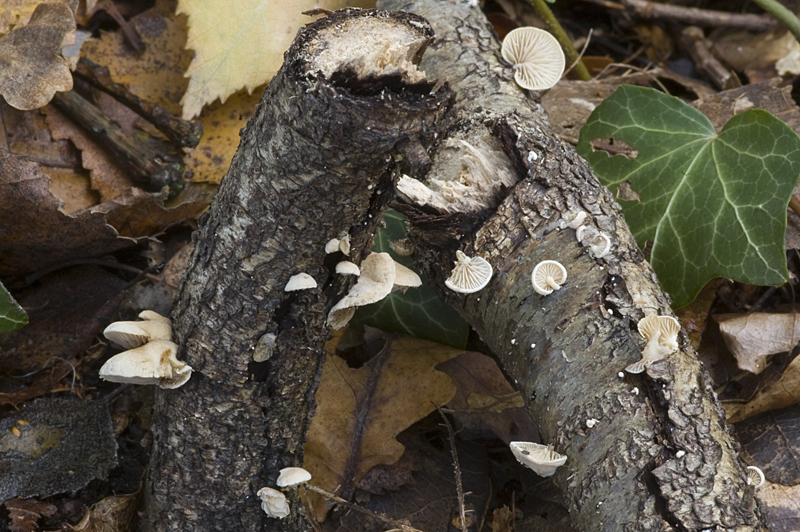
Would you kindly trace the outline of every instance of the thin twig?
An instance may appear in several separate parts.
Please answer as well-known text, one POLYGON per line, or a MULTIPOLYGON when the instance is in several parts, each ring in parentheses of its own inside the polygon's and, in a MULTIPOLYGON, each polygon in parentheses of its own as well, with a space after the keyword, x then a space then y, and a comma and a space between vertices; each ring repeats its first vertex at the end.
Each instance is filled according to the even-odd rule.
POLYGON ((637 16, 646 19, 657 19, 676 20, 687 24, 708 27, 732 27, 746 29, 753 31, 767 31, 776 26, 777 22, 772 16, 766 15, 732 13, 674 5, 667 3, 658 3, 645 0, 621 0, 623 4, 637 16))
POLYGON ((414 528, 406 521, 398 521, 381 514, 360 506, 344 499, 332 493, 326 491, 321 488, 309 484, 305 484, 305 489, 322 495, 332 501, 347 508, 370 516, 376 519, 392 525, 408 532, 423 532, 414 528))
POLYGON ((571 41, 562 27, 544 0, 527 0, 541 18, 543 19, 549 30, 558 41, 562 48, 568 61, 573 62, 577 61, 575 71, 579 79, 583 81, 588 81, 592 79, 591 75, 585 65, 580 58, 571 41))
POLYGON ((592 37, 593 29, 590 29, 585 42, 579 54, 577 59, 566 69, 562 76, 562 78, 566 76, 582 59, 590 42, 592 37))
POLYGON ((446 416, 437 404, 435 409, 440 413, 448 432, 448 437, 454 464, 456 488, 460 515, 460 527, 463 532, 467 532, 466 514, 461 474, 455 442, 454 432, 450 423, 446 416))

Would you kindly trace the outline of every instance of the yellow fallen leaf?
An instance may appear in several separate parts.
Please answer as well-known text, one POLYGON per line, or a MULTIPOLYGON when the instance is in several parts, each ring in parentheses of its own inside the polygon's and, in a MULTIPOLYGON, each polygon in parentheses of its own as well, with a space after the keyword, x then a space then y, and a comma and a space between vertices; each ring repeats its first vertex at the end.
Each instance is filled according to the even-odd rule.
POLYGON ((194 50, 194 59, 185 74, 191 79, 182 101, 184 119, 190 119, 200 114, 204 106, 219 98, 223 104, 232 93, 244 88, 250 93, 257 87, 269 81, 279 69, 283 61, 283 55, 293 40, 299 28, 314 19, 301 13, 316 7, 333 10, 351 6, 363 7, 372 2, 361 0, 355 2, 344 0, 230 0, 226 2, 210 2, 203 0, 179 0, 178 13, 187 14, 189 29, 187 47, 194 50))
MULTIPOLYGON (((461 354, 461 350, 410 337, 398 336, 388 340, 382 350, 365 365, 353 370, 338 356, 328 355, 316 395, 317 409, 304 446, 304 468, 311 472, 313 484, 331 492, 359 481, 373 466, 394 464, 402 455, 405 447, 394 438, 397 434, 435 409, 435 405, 445 404, 454 396, 456 389, 450 378, 432 367, 461 354)), ((310 492, 309 496, 318 520, 323 520, 327 511, 323 500, 317 495, 310 492)))
POLYGON ((82 55, 97 64, 107 67, 114 82, 124 85, 133 93, 144 100, 160 105, 176 116, 181 114, 180 100, 188 83, 183 74, 191 61, 192 53, 184 49, 187 35, 186 21, 185 17, 175 15, 168 4, 162 0, 157 0, 155 6, 132 18, 130 22, 140 35, 145 46, 145 53, 138 55, 126 45, 121 32, 101 32, 101 39, 89 39, 83 44, 82 55))
POLYGON ((72 76, 65 59, 60 56, 61 45, 70 39, 74 42, 76 26, 72 10, 66 4, 41 4, 36 8, 27 26, 16 28, 0 38, 0 93, 11 107, 23 110, 37 109, 47 104, 57 91, 69 91, 72 87, 72 76))

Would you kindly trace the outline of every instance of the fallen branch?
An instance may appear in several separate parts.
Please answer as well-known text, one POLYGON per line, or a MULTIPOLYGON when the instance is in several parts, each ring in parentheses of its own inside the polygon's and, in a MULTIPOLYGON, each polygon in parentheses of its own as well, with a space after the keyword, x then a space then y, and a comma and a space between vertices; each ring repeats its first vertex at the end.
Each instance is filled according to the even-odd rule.
POLYGON ((404 201, 418 262, 434 287, 466 317, 519 389, 546 442, 569 459, 553 478, 563 493, 576 531, 681 530, 766 530, 765 512, 747 483, 735 441, 706 373, 684 335, 679 349, 637 376, 625 373, 623 368, 640 359, 643 346, 635 327, 645 315, 671 314, 670 304, 624 222, 618 205, 575 151, 551 132, 541 107, 514 85, 511 67, 500 65, 497 41, 481 12, 458 1, 379 1, 381 8, 410 10, 428 18, 438 37, 421 66, 430 74, 450 81, 458 95, 452 114, 458 118, 440 139, 429 171, 398 182, 398 193, 404 201), (462 296, 444 288, 458 251, 488 259, 496 273, 491 283, 480 292, 462 296), (531 286, 531 271, 541 260, 558 260, 568 271, 567 285, 547 296, 538 295, 531 286), (587 214, 580 233, 566 225, 582 212, 587 214), (605 255, 595 240, 602 233, 610 240, 611 250, 605 255))
POLYGON ((325 255, 327 241, 350 235, 350 260, 359 263, 366 256, 383 209, 393 194, 395 160, 414 160, 451 98, 446 86, 431 95, 432 86, 414 66, 433 36, 428 24, 418 16, 343 9, 302 29, 286 56, 285 64, 269 85, 254 116, 243 131, 240 146, 196 237, 196 247, 172 313, 174 339, 180 346, 179 356, 196 370, 185 387, 157 395, 153 421, 154 446, 145 491, 145 512, 140 529, 157 531, 308 530, 297 494, 290 494, 292 513, 283 520, 266 518, 255 493, 263 486, 273 486, 280 468, 302 464, 302 443, 315 408, 313 399, 324 356, 324 342, 329 336, 326 315, 352 282, 333 273, 341 254, 325 255), (314 277, 317 288, 286 293, 283 289, 290 277, 302 272, 314 277), (274 341, 274 349, 253 360, 254 349, 265 336, 274 341))

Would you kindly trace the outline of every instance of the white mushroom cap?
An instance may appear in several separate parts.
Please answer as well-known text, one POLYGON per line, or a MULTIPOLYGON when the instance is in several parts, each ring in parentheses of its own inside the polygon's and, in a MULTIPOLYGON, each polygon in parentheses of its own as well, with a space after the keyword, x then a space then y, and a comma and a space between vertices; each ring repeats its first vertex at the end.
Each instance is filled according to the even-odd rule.
POLYGON ((334 253, 339 250, 340 243, 340 239, 334 238, 332 239, 326 243, 325 250, 326 254, 330 254, 334 253))
POLYGON ((340 238, 339 249, 345 256, 349 256, 350 252, 350 235, 348 234, 341 239, 340 238))
POLYGON ((752 485, 756 488, 762 486, 765 482, 765 477, 763 473, 760 468, 753 466, 747 466, 747 484, 752 485))
POLYGON ((342 261, 336 264, 335 271, 336 273, 342 275, 353 275, 360 276, 360 270, 357 265, 349 261, 342 261))
POLYGON ((334 305, 329 313, 327 323, 334 329, 343 328, 352 317, 355 311, 355 307, 367 305, 379 301, 391 293, 396 276, 395 262, 388 253, 372 253, 361 263, 361 274, 356 284, 351 287, 347 295, 334 305))
POLYGON ((170 320, 152 311, 147 310, 140 313, 139 317, 146 321, 139 322, 129 321, 113 322, 105 329, 103 333, 106 338, 119 345, 127 349, 131 349, 144 344, 152 340, 165 340, 170 341, 172 334, 170 320))
POLYGON ((152 385, 158 385, 163 388, 176 388, 187 382, 191 375, 192 368, 176 358, 178 347, 172 341, 154 340, 142 346, 119 353, 108 360, 100 369, 99 376, 103 379, 111 382, 152 385))
POLYGON ((491 280, 493 273, 493 269, 490 263, 481 257, 469 257, 459 250, 456 253, 456 259, 455 266, 445 283, 448 288, 456 292, 468 294, 477 292, 486 286, 491 280))
POLYGON ((587 217, 587 213, 584 211, 579 211, 577 212, 570 212, 565 214, 563 218, 566 227, 573 229, 578 229, 583 223, 587 217))
POLYGON ((422 282, 420 277, 412 270, 397 262, 395 262, 395 279, 393 283, 393 291, 402 290, 421 286, 422 282))
POLYGON ((317 284, 313 277, 306 273, 302 272, 291 277, 285 286, 284 291, 287 292, 316 288, 317 284))
POLYGON ((306 482, 311 479, 311 474, 305 469, 298 467, 289 467, 281 469, 276 483, 280 487, 289 487, 306 482))
POLYGON ((522 27, 509 32, 503 41, 501 52, 505 60, 512 64, 515 70, 515 80, 523 88, 530 90, 541 90, 548 89, 557 83, 564 72, 565 62, 564 54, 557 40, 547 31, 531 27, 522 27))
POLYGON ((611 242, 609 237, 603 233, 599 233, 595 239, 593 244, 589 246, 589 251, 592 256, 596 258, 601 258, 605 256, 610 251, 611 247, 611 242))
POLYGON ((532 273, 531 278, 534 290, 538 293, 546 296, 559 289, 566 282, 567 276, 567 271, 559 262, 550 260, 545 260, 536 265, 532 273))
POLYGON ((551 445, 544 445, 528 442, 510 442, 509 446, 516 459, 523 465, 531 469, 540 476, 545 477, 552 476, 555 472, 556 468, 564 464, 567 460, 567 456, 556 453, 551 445))
POLYGON ((282 519, 286 517, 290 514, 290 510, 288 502, 284 494, 281 492, 272 488, 264 487, 257 492, 257 496, 262 500, 261 506, 264 512, 270 517, 282 519))
POLYGON ((680 330, 680 324, 675 318, 668 316, 649 315, 639 321, 638 328, 640 335, 648 341, 642 352, 642 359, 625 368, 630 373, 641 373, 647 365, 662 359, 678 349, 677 336, 680 330))

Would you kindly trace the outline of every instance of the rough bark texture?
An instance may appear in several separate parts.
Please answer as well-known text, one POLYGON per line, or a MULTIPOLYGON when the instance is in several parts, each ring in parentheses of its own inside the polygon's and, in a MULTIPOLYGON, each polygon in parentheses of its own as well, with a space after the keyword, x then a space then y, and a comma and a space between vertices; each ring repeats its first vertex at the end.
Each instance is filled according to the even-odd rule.
POLYGON ((255 494, 260 487, 273 486, 280 468, 302 464, 302 442, 314 408, 313 397, 324 355, 323 344, 329 335, 325 322, 329 308, 346 292, 348 283, 332 273, 342 254, 324 255, 326 241, 349 233, 351 240, 351 259, 358 263, 365 255, 382 210, 392 194, 394 161, 401 158, 403 148, 412 159, 417 150, 407 148, 424 144, 450 100, 447 86, 430 95, 431 84, 419 79, 406 80, 411 58, 418 60, 432 35, 428 24, 415 15, 390 15, 374 11, 342 11, 302 29, 288 53, 283 67, 266 90, 256 114, 243 131, 240 147, 196 238, 196 247, 172 315, 175 341, 181 346, 179 356, 196 370, 188 384, 177 390, 159 391, 153 419, 154 446, 145 493, 145 511, 140 528, 150 531, 308 530, 296 497, 290 495, 294 511, 287 520, 267 519, 255 494), (360 56, 358 41, 392 33, 387 61, 375 67, 374 47, 360 56), (285 294, 284 287, 290 277, 304 271, 318 282, 318 288, 285 294), (264 334, 276 335, 276 347, 268 361, 253 363, 254 348, 264 334), (323 53, 341 45, 344 64, 331 64, 323 53), (376 25, 351 27, 351 21, 369 19, 376 25), (397 36, 408 38, 398 49, 397 36))
POLYGON ((414 204, 406 206, 417 251, 415 258, 433 284, 459 310, 492 349, 503 369, 519 388, 544 440, 569 459, 553 478, 564 494, 576 530, 588 531, 634 531, 765 530, 765 512, 747 483, 735 442, 706 374, 683 334, 679 351, 652 365, 641 375, 626 374, 623 368, 640 358, 643 345, 636 330, 637 321, 647 314, 671 314, 670 303, 632 237, 612 196, 599 182, 573 148, 552 135, 542 109, 513 84, 512 69, 501 65, 498 45, 482 14, 459 1, 421 0, 414 2, 379 0, 380 8, 409 10, 429 19, 437 35, 421 66, 429 75, 448 80, 456 91, 455 118, 437 148, 425 183, 480 180, 469 163, 470 151, 481 153, 497 176, 515 174, 516 184, 487 192, 483 203, 445 213, 415 201, 414 190, 399 193, 414 204), (488 259, 496 272, 490 285, 476 294, 461 297, 443 287, 458 249, 488 259), (559 260, 568 270, 567 286, 545 298, 531 287, 531 270, 541 259, 559 260), (607 234, 613 243, 612 252, 599 260, 588 253, 587 236, 579 243, 574 229, 565 228, 561 217, 568 212, 587 211, 586 235, 607 234), (471 149, 446 137, 469 142, 471 149))

